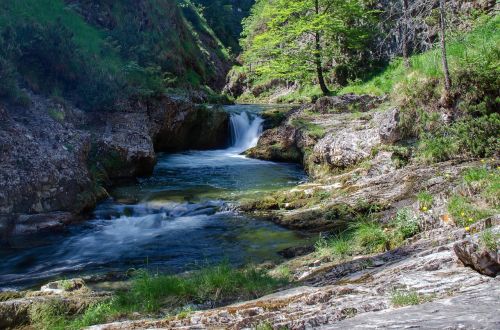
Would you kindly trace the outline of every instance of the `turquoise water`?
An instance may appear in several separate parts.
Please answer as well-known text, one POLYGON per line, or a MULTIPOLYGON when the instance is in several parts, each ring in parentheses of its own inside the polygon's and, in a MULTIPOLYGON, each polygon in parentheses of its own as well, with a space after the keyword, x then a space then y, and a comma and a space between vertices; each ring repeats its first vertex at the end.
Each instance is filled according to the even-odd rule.
POLYGON ((33 237, 13 248, 0 252, 0 288, 17 288, 35 284, 56 277, 67 277, 96 273, 121 272, 133 268, 147 268, 169 273, 179 272, 226 260, 237 266, 251 262, 256 263, 279 259, 278 251, 300 243, 305 238, 299 233, 290 231, 269 222, 240 214, 234 211, 234 203, 242 196, 251 193, 265 194, 282 187, 295 185, 306 178, 301 168, 293 164, 276 163, 250 159, 240 155, 242 151, 255 144, 261 131, 262 119, 257 115, 262 108, 258 106, 233 106, 226 109, 231 113, 232 137, 231 147, 223 150, 197 151, 160 155, 154 174, 135 183, 118 187, 110 191, 112 198, 98 206, 91 220, 79 225, 70 227, 62 233, 33 237))

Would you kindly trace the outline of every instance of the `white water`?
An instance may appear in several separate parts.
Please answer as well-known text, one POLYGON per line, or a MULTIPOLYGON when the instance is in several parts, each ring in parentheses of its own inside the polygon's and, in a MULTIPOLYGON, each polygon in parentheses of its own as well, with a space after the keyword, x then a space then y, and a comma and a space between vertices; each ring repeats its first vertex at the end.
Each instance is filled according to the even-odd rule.
POLYGON ((231 149, 234 149, 236 151, 242 152, 257 145, 258 139, 262 133, 263 127, 262 129, 263 119, 259 116, 255 115, 244 112, 239 113, 235 113, 231 114, 230 122, 231 126, 231 140, 232 144, 231 149))
POLYGON ((303 178, 303 172, 298 166, 287 164, 278 164, 245 157, 240 153, 256 145, 262 130, 263 119, 258 115, 259 107, 237 105, 227 110, 230 114, 231 144, 228 148, 220 150, 194 151, 161 155, 152 177, 141 179, 139 183, 116 188, 110 193, 115 197, 133 198, 138 201, 132 204, 124 204, 112 199, 101 204, 94 212, 94 219, 79 226, 69 227, 67 232, 39 238, 40 243, 24 243, 24 248, 0 252, 0 289, 8 287, 20 287, 59 275, 115 271, 124 271, 132 267, 143 268, 146 262, 152 269, 177 272, 189 270, 197 263, 217 262, 226 258, 236 265, 251 260, 259 262, 275 258, 278 250, 294 245, 300 239, 295 234, 273 224, 233 213, 225 208, 226 198, 250 191, 265 191, 293 185, 303 178), (268 235, 273 239, 261 239, 268 235), (261 233, 254 237, 255 232, 261 233))

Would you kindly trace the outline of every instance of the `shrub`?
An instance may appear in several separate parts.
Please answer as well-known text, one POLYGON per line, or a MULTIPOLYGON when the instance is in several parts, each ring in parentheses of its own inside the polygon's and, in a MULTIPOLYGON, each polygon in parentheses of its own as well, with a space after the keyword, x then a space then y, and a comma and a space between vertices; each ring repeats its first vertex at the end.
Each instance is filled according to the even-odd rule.
POLYGON ((485 230, 479 235, 479 241, 482 248, 492 252, 496 252, 500 247, 500 233, 495 232, 490 228, 485 230))
POLYGON ((355 226, 356 227, 354 231, 353 236, 358 246, 365 251, 370 253, 383 251, 387 249, 389 243, 389 239, 387 235, 379 224, 374 222, 363 222, 355 226))
POLYGON ((450 132, 455 138, 457 142, 457 146, 461 152, 474 157, 490 157, 500 150, 500 140, 499 136, 500 128, 500 114, 494 112, 493 114, 487 115, 481 117, 469 119, 468 117, 464 118, 453 124, 450 128, 450 132))
POLYGON ((424 134, 419 143, 418 148, 418 156, 424 161, 429 163, 434 162, 438 162, 447 160, 457 155, 459 149, 457 144, 453 137, 444 132, 443 133, 436 135, 430 133, 424 134))
POLYGON ((417 198, 421 210, 425 211, 431 208, 433 203, 434 199, 433 195, 426 191, 422 191, 417 194, 417 198))
POLYGON ((411 237, 415 235, 420 231, 419 222, 418 218, 414 215, 413 211, 409 208, 403 208, 397 211, 396 216, 392 222, 392 224, 396 230, 400 232, 404 240, 405 239, 411 237))

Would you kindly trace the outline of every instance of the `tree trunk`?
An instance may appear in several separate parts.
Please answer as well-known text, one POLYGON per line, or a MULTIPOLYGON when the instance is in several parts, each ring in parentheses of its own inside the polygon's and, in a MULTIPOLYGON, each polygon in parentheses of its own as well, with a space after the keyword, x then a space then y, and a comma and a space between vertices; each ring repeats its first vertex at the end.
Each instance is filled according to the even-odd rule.
POLYGON ((404 61, 404 64, 407 69, 410 68, 410 64, 408 50, 408 22, 409 16, 408 9, 409 5, 408 4, 408 0, 402 0, 403 8, 403 16, 402 37, 402 53, 404 61))
MULTIPOLYGON (((321 56, 322 51, 321 44, 321 37, 319 31, 316 31, 315 36, 315 61, 318 79, 321 90, 324 95, 329 95, 330 91, 326 85, 324 78, 323 71, 322 61, 321 56)), ((315 0, 315 6, 316 14, 319 14, 320 10, 319 5, 319 0, 315 0)))
POLYGON ((446 28, 445 15, 445 0, 440 0, 440 43, 442 55, 442 63, 445 82, 445 86, 446 98, 449 98, 452 83, 451 80, 449 70, 447 58, 446 43, 446 37, 445 32, 446 28))

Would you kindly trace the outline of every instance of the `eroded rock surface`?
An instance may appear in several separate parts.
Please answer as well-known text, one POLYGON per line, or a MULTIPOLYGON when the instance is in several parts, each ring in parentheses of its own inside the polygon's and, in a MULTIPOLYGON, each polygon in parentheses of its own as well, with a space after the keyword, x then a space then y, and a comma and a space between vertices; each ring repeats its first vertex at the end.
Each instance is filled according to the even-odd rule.
MULTIPOLYGON (((259 325, 268 324, 274 328, 305 329, 319 328, 330 329, 367 328, 399 328, 409 325, 435 329, 454 328, 480 328, 495 329, 500 323, 500 316, 497 312, 499 305, 498 295, 500 291, 498 280, 478 273, 460 264, 453 250, 453 244, 468 234, 462 229, 439 228, 424 232, 400 249, 376 255, 366 256, 351 262, 309 267, 300 286, 255 300, 213 310, 196 312, 185 318, 153 321, 149 320, 121 322, 91 327, 95 330, 134 329, 252 329, 259 325), (391 300, 395 291, 417 294, 429 301, 416 306, 397 308, 391 300)), ((497 222, 493 225, 498 228, 497 222)))
POLYGON ((162 97, 144 104, 138 102, 119 112, 95 113, 85 113, 73 107, 30 93, 31 104, 23 107, 0 105, 0 239, 6 240, 13 235, 30 234, 41 230, 59 227, 80 219, 79 215, 93 208, 100 199, 107 196, 102 186, 118 178, 130 178, 151 174, 157 159, 154 151, 170 151, 188 149, 204 149, 224 146, 228 136, 228 115, 221 110, 195 106, 187 100, 162 97))

